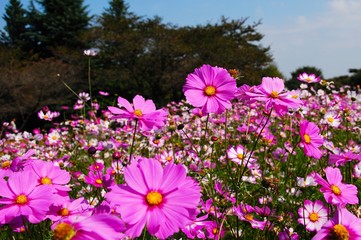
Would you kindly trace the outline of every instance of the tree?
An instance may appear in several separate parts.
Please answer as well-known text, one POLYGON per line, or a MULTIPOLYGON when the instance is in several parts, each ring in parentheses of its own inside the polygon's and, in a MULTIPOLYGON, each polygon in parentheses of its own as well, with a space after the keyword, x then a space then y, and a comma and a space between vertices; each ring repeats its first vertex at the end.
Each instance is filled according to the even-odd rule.
POLYGON ((42 46, 41 50, 49 51, 58 47, 66 47, 71 49, 84 47, 83 43, 80 39, 81 33, 88 27, 90 19, 86 10, 87 6, 83 6, 83 0, 40 0, 38 1, 43 11, 40 12, 34 8, 31 12, 34 20, 31 23, 33 39, 38 45, 42 46))
POLYGON ((323 75, 321 69, 318 68, 313 66, 304 66, 298 68, 294 71, 291 74, 291 79, 285 82, 286 87, 291 90, 291 89, 295 89, 299 88, 299 87, 302 82, 297 79, 298 76, 303 73, 312 74, 314 74, 322 79, 323 79, 323 75))
POLYGON ((93 44, 101 49, 101 53, 97 62, 98 71, 95 76, 99 86, 114 90, 125 98, 132 98, 136 93, 152 99, 161 106, 171 101, 177 101, 183 98, 182 89, 186 76, 196 68, 205 63, 231 69, 238 69, 244 78, 240 78, 250 83, 259 83, 263 74, 263 70, 271 63, 272 59, 269 53, 269 48, 262 47, 258 42, 264 37, 255 29, 259 24, 246 25, 246 19, 228 21, 224 17, 220 24, 191 27, 179 27, 169 24, 163 24, 160 17, 142 19, 129 12, 126 4, 120 0, 112 0, 109 7, 99 20, 99 26, 94 31, 93 44))
POLYGON ((7 39, 6 39, 8 44, 13 47, 17 46, 21 46, 24 42, 25 41, 24 36, 26 29, 27 22, 26 11, 19 0, 10 0, 8 4, 5 8, 5 13, 3 17, 3 20, 4 18, 6 24, 4 28, 7 34, 7 39))

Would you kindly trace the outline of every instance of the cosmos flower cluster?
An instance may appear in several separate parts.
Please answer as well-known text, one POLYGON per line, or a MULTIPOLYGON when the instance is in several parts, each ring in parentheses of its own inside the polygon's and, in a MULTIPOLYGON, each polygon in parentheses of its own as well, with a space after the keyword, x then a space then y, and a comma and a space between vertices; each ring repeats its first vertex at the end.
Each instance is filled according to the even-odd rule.
MULTIPOLYGON (((171 102, 163 108, 157 108, 153 101, 137 94, 131 101, 117 96, 115 105, 102 110, 98 101, 92 101, 89 93, 79 93, 72 110, 78 113, 60 123, 53 120, 61 115, 44 106, 38 113, 39 118, 53 124, 49 130, 35 129, 31 132, 20 132, 14 124, 4 123, 0 147, 0 238, 36 239, 51 238, 56 240, 95 239, 223 239, 254 239, 254 235, 263 239, 361 239, 361 226, 358 189, 361 179, 361 93, 346 86, 341 89, 332 89, 330 84, 315 91, 314 86, 322 81, 312 73, 301 73, 297 79, 305 83, 301 89, 288 90, 280 77, 262 77, 258 86, 238 85, 233 72, 221 67, 204 64, 186 77, 183 89, 185 101, 171 102)), ((100 90, 98 98, 111 98, 111 93, 100 90)), ((86 55, 95 56, 98 52, 88 51, 86 55)), ((62 106, 63 112, 72 107, 62 106)))

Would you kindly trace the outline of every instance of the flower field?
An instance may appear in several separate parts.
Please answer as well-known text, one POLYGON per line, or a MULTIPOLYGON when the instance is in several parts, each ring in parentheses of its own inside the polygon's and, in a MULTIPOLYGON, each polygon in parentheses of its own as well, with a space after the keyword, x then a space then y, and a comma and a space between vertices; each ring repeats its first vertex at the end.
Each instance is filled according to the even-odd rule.
POLYGON ((101 106, 101 100, 112 97, 104 91, 97 94, 78 93, 72 117, 59 123, 54 121, 61 115, 44 107, 37 116, 53 125, 49 130, 35 129, 31 132, 20 132, 10 123, 3 123, 0 157, 0 239, 53 239, 57 240, 82 239, 337 239, 361 239, 361 211, 359 207, 361 170, 361 95, 347 86, 340 89, 312 74, 302 73, 298 79, 303 82, 300 89, 288 91, 280 78, 264 77, 258 86, 237 85, 237 72, 204 64, 188 75, 183 89, 185 101, 171 103, 158 110, 153 102, 137 94, 131 101, 118 96, 113 106, 101 106))

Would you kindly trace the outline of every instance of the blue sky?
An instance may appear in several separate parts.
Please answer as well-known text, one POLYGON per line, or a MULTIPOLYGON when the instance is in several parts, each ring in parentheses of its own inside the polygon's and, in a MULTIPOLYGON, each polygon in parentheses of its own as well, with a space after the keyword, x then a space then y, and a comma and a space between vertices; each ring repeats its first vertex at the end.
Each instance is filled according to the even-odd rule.
MULTIPOLYGON (((314 66, 321 69, 326 78, 348 74, 348 68, 361 68, 361 28, 361 0, 355 0, 224 0, 125 0, 129 6, 129 10, 139 16, 148 17, 160 16, 164 23, 170 23, 181 26, 203 25, 209 23, 213 24, 219 22, 221 15, 233 20, 248 17, 248 24, 261 20, 262 24, 258 27, 258 31, 266 36, 260 43, 264 46, 270 46, 276 65, 285 76, 289 77, 291 72, 302 66, 314 66)), ((85 0, 85 4, 89 6, 90 14, 100 14, 108 5, 108 0, 85 0)), ((9 0, 0 0, 0 15, 3 16, 5 6, 9 0)), ((28 6, 29 0, 22 0, 24 7, 28 6)), ((0 28, 3 28, 4 21, 0 19, 0 28)))

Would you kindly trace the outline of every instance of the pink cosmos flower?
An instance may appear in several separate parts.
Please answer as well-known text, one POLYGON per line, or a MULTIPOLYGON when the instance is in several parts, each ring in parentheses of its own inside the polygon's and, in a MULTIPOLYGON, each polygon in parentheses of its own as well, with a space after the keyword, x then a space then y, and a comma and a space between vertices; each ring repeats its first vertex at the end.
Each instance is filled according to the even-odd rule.
POLYGON ((59 166, 55 166, 53 162, 47 162, 39 160, 34 160, 31 164, 32 169, 36 174, 38 178, 38 184, 43 185, 48 185, 52 186, 58 191, 70 191, 69 187, 65 186, 70 180, 70 175, 66 170, 62 170, 59 166))
POLYGON ((0 223, 3 224, 8 223, 15 218, 19 216, 24 216, 30 223, 38 223, 42 221, 46 218, 46 214, 52 202, 54 190, 50 185, 44 185, 38 186, 38 180, 36 174, 28 168, 26 171, 12 173, 7 182, 6 180, 0 178, 0 204, 4 204, 0 209, 0 223))
POLYGON ((328 219, 328 211, 321 201, 317 200, 313 202, 309 200, 305 200, 304 203, 304 207, 299 208, 298 213, 300 218, 298 218, 298 222, 301 224, 305 225, 306 229, 310 231, 316 231, 320 230, 322 226, 328 219))
POLYGON ((361 154, 356 154, 352 152, 345 152, 347 153, 342 153, 336 154, 330 153, 328 163, 330 165, 334 164, 337 166, 342 165, 343 167, 345 163, 350 161, 355 160, 361 161, 361 154))
POLYGON ((236 90, 237 92, 236 81, 234 78, 233 79, 227 70, 223 68, 210 66, 205 64, 199 68, 195 69, 193 73, 189 74, 186 79, 186 83, 183 87, 183 91, 185 96, 187 100, 192 106, 196 107, 200 107, 203 114, 210 113, 217 113, 219 114, 223 112, 227 109, 231 108, 231 100, 233 100, 235 96, 236 90))
POLYGON ((167 112, 163 109, 156 110, 156 107, 152 100, 145 100, 141 95, 136 95, 133 99, 133 105, 128 101, 122 97, 118 97, 118 103, 119 109, 118 107, 108 106, 108 110, 115 115, 111 119, 121 119, 138 120, 140 128, 144 131, 149 131, 153 129, 158 129, 164 126, 166 122, 167 118, 167 112))
POLYGON ((300 129, 301 143, 303 146, 304 152, 307 156, 312 157, 316 159, 320 159, 322 157, 322 153, 318 148, 323 145, 323 139, 321 135, 320 136, 320 131, 316 124, 313 123, 306 120, 302 120, 300 124, 300 129))
POLYGON ((313 240, 336 239, 342 240, 347 239, 353 240, 354 239, 361 239, 361 220, 357 217, 351 213, 345 208, 338 208, 333 218, 327 221, 312 239, 313 240))
POLYGON ((326 177, 327 181, 322 178, 318 173, 313 173, 313 176, 316 182, 322 186, 320 190, 324 195, 326 202, 332 204, 339 204, 343 205, 348 204, 358 204, 357 187, 351 184, 346 184, 342 183, 342 176, 340 170, 337 168, 328 167, 325 169, 326 177))
POLYGON ((245 221, 250 223, 252 227, 253 228, 257 228, 263 230, 265 227, 267 223, 267 221, 262 221, 255 218, 255 210, 252 206, 245 204, 241 204, 237 207, 235 206, 233 207, 234 213, 241 221, 245 221))
POLYGON ((329 112, 326 112, 322 120, 321 121, 322 124, 326 124, 332 127, 338 128, 341 123, 341 117, 336 113, 332 111, 327 111, 329 112))
POLYGON ((316 77, 316 75, 314 74, 308 74, 305 72, 301 74, 298 74, 300 75, 296 78, 299 80, 303 82, 309 83, 313 83, 320 82, 320 77, 316 77))
POLYGON ((284 115, 288 110, 288 108, 296 109, 301 107, 302 102, 300 99, 294 98, 287 92, 285 90, 284 84, 284 80, 276 77, 275 78, 269 77, 263 77, 261 85, 253 88, 253 91, 246 92, 246 94, 255 100, 265 102, 266 106, 265 107, 267 111, 270 111, 273 107, 278 115, 284 115))
POLYGON ((140 236, 145 225, 150 234, 162 239, 166 238, 192 222, 195 218, 196 210, 200 200, 200 188, 194 180, 186 176, 186 170, 182 165, 178 165, 171 163, 167 165, 163 169, 161 163, 153 159, 140 159, 138 162, 134 161, 125 169, 124 176, 127 185, 119 185, 112 188, 105 196, 111 205, 117 205, 117 209, 127 226, 126 235, 135 238, 140 236))
POLYGON ((54 205, 50 207, 48 214, 49 219, 50 219, 54 222, 58 221, 63 218, 68 217, 72 215, 84 215, 82 216, 88 215, 90 216, 94 210, 92 206, 88 204, 88 202, 82 197, 80 198, 63 202, 61 205, 54 205))
POLYGON ((61 240, 65 239, 78 240, 89 240, 104 239, 111 240, 126 239, 123 233, 124 228, 124 224, 119 217, 109 214, 95 214, 91 216, 85 215, 73 215, 61 220, 52 225, 53 235, 52 239, 61 240))
POLYGON ((256 159, 252 158, 249 153, 245 153, 245 150, 243 146, 241 145, 237 145, 236 147, 232 146, 227 150, 227 155, 230 160, 236 164, 245 166, 247 164, 248 167, 250 167, 250 165, 256 162, 256 159))

